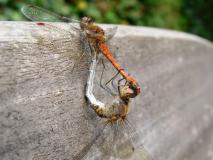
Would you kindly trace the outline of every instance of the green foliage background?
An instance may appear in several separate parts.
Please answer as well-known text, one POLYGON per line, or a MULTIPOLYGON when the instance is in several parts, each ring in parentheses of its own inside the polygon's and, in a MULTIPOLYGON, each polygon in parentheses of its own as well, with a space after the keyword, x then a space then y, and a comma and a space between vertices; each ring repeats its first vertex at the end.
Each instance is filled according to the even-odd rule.
POLYGON ((37 5, 63 15, 79 19, 81 17, 85 15, 90 16, 94 18, 96 22, 103 23, 127 24, 147 26, 151 26, 155 27, 172 29, 177 30, 193 33, 213 41, 213 0, 0 0, 0 20, 26 20, 24 16, 21 14, 20 9, 24 4, 32 4, 37 5))

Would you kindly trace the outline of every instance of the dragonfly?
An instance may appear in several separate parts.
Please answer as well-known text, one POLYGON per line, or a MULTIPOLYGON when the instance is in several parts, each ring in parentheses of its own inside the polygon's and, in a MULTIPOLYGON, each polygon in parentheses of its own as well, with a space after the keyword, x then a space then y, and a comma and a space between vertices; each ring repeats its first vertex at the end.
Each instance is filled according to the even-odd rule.
POLYGON ((85 95, 89 103, 92 108, 96 113, 99 117, 104 118, 108 121, 106 121, 107 125, 108 123, 112 124, 116 122, 117 123, 121 123, 126 121, 124 120, 126 120, 129 108, 129 104, 130 98, 134 93, 133 89, 130 88, 131 84, 129 83, 124 83, 126 84, 122 86, 120 82, 122 81, 120 79, 118 82, 118 90, 119 96, 113 100, 113 102, 110 106, 106 106, 105 104, 98 100, 96 98, 93 93, 93 89, 95 74, 96 62, 98 58, 97 59, 96 53, 92 60, 89 72, 89 74, 86 87, 86 91, 85 95))
MULTIPOLYGON (((131 94, 131 98, 133 98, 137 96, 141 92, 140 87, 137 81, 131 76, 126 73, 119 63, 115 59, 110 51, 106 42, 106 31, 105 31, 92 20, 92 18, 84 16, 80 21, 59 15, 45 9, 41 8, 37 6, 29 5, 24 5, 21 10, 24 15, 29 19, 33 21, 40 21, 59 22, 63 22, 78 23, 79 27, 72 26, 73 29, 80 32, 82 39, 81 41, 86 41, 89 45, 90 51, 91 53, 93 49, 97 54, 101 53, 107 58, 116 69, 119 72, 109 80, 112 81, 118 74, 122 75, 123 79, 125 79, 127 83, 128 82, 129 86, 134 92, 134 94, 131 94)), ((115 31, 111 30, 111 36, 115 35, 115 31)), ((45 25, 45 23, 41 22, 36 24, 40 25, 45 25)))
MULTIPOLYGON (((98 55, 96 53, 92 59, 89 71, 89 75, 87 80, 86 89, 85 95, 90 106, 96 113, 100 118, 105 119, 105 125, 102 127, 101 132, 104 132, 105 126, 109 125, 114 128, 114 132, 105 133, 106 138, 103 144, 110 144, 108 148, 112 148, 110 152, 108 151, 111 157, 119 158, 121 159, 129 157, 130 158, 134 152, 136 150, 140 152, 139 158, 142 160, 152 160, 151 156, 140 141, 140 138, 135 128, 133 128, 127 118, 130 106, 130 99, 134 93, 130 83, 121 84, 121 80, 118 81, 118 95, 112 100, 112 104, 107 105, 100 101, 96 98, 93 92, 94 86, 94 82, 96 71, 96 67, 98 59, 98 55)), ((84 152, 80 152, 74 159, 82 159, 86 155, 85 148, 91 148, 92 142, 84 148, 84 152)), ((100 136, 100 132, 93 138, 95 139, 100 136)))

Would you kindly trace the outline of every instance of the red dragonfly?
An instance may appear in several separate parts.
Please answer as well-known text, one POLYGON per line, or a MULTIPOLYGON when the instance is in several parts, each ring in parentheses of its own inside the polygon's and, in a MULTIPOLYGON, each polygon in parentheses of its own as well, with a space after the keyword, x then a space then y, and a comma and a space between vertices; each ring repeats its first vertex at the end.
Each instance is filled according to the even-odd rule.
MULTIPOLYGON (((62 22, 70 22, 79 23, 80 27, 80 29, 73 26, 76 30, 80 30, 80 32, 83 36, 84 38, 89 44, 91 50, 93 49, 97 54, 101 52, 112 64, 116 69, 123 77, 130 86, 134 93, 131 98, 133 98, 137 96, 140 92, 140 88, 138 83, 137 82, 133 77, 128 75, 121 66, 116 60, 113 56, 108 47, 106 43, 106 38, 105 31, 99 26, 89 17, 84 17, 79 21, 62 16, 58 15, 54 13, 39 7, 31 5, 27 5, 23 7, 22 7, 21 11, 27 18, 33 21, 41 21, 62 22)), ((45 23, 36 23, 39 25, 45 25, 45 23)), ((115 78, 113 76, 113 78, 111 80, 115 78)))

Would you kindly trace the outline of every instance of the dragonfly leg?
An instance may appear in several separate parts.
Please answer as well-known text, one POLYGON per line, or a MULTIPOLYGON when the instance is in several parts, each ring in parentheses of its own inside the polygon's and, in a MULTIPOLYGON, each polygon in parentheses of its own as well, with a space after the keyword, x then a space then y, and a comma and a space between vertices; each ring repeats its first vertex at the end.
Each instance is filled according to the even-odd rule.
POLYGON ((117 72, 112 78, 105 83, 105 85, 107 85, 112 81, 118 76, 120 72, 117 72))
POLYGON ((111 82, 111 84, 116 91, 117 91, 117 88, 114 83, 115 77, 111 82))
POLYGON ((121 85, 121 81, 122 81, 126 78, 120 78, 122 79, 118 80, 118 88, 119 96, 121 96, 121 91, 120 87, 121 85))
MULTIPOLYGON (((88 43, 89 49, 88 48, 89 51, 88 52, 89 56, 92 56, 93 51, 96 55, 97 53, 94 47, 92 47, 90 43, 88 43)), ((88 42, 88 41, 87 40, 87 42, 88 42)))
POLYGON ((106 85, 104 86, 102 82, 103 78, 104 71, 106 67, 103 61, 103 59, 101 59, 102 65, 103 65, 103 69, 101 73, 100 83, 100 87, 107 91, 109 93, 113 96, 115 96, 115 92, 114 94, 111 89, 107 86, 106 85))
MULTIPOLYGON (((111 79, 107 81, 105 85, 109 85, 107 84, 111 82, 111 84, 116 91, 117 89, 117 88, 114 83, 114 81, 119 74, 121 72, 118 71, 111 79)), ((116 34, 117 27, 114 27, 113 31, 114 29, 113 35, 110 36, 114 36, 115 32, 116 34)), ((117 49, 118 49, 118 48, 117 47, 117 49)))
POLYGON ((105 83, 105 87, 106 86, 111 82, 111 84, 116 91, 117 91, 117 88, 115 86, 114 81, 119 74, 121 72, 117 72, 112 78, 105 83))

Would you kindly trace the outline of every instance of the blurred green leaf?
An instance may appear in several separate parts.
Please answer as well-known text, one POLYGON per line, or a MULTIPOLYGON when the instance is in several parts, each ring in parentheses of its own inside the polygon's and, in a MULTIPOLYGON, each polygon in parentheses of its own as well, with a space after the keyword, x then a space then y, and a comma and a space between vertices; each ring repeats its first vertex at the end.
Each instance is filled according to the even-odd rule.
POLYGON ((8 3, 9 0, 0 0, 0 5, 4 5, 8 3))
POLYGON ((98 10, 94 4, 90 4, 90 5, 85 11, 85 15, 83 16, 87 15, 93 17, 95 20, 100 21, 101 21, 102 15, 101 17, 101 12, 98 10))
POLYGON ((118 23, 119 21, 119 17, 115 14, 116 13, 112 11, 108 11, 105 15, 106 22, 111 23, 118 23))
POLYGON ((21 14, 20 9, 24 4, 33 4, 50 10, 63 15, 74 18, 78 19, 83 16, 90 16, 96 20, 94 21, 105 23, 115 23, 150 26, 173 29, 190 32, 204 37, 213 40, 213 22, 212 20, 213 14, 212 10, 213 6, 213 0, 195 0, 191 1, 187 0, 124 0, 56 0, 0 0, 0 20, 24 20, 24 16, 21 14))

